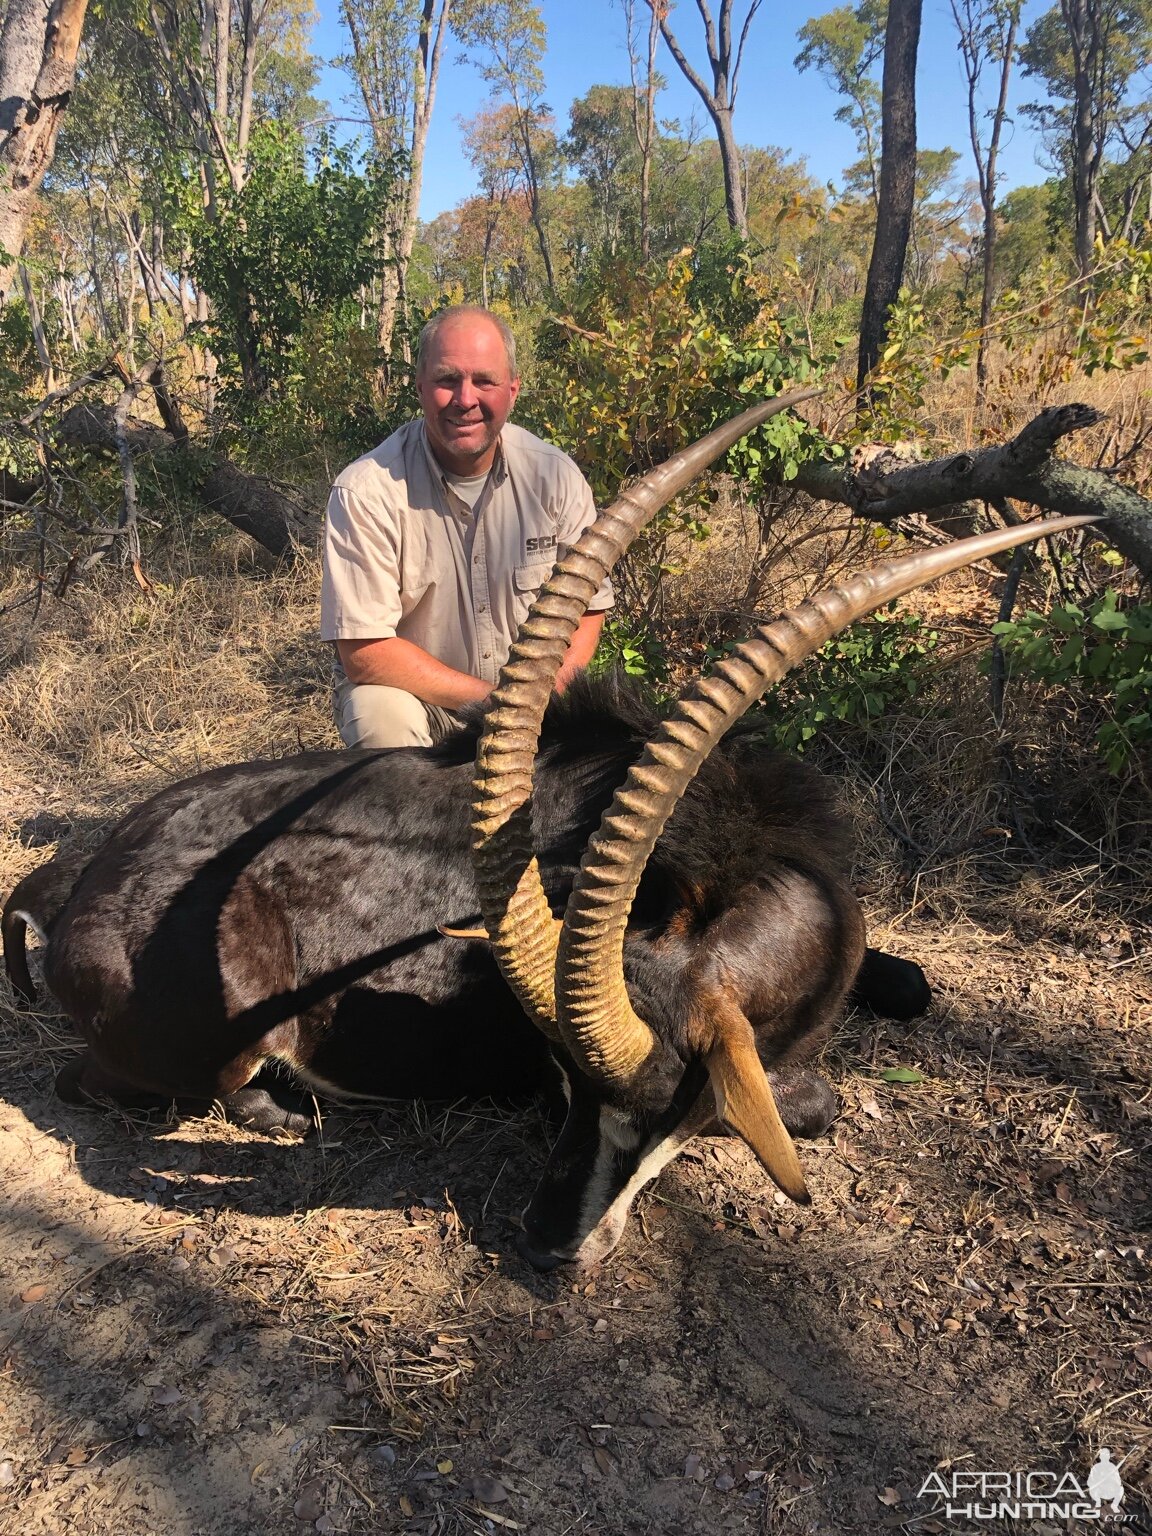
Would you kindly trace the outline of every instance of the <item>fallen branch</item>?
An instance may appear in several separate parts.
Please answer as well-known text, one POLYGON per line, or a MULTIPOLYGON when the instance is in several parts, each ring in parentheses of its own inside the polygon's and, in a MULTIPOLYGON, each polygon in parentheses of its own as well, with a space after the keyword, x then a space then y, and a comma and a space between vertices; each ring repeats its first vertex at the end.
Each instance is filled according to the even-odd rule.
MULTIPOLYGON (((284 493, 264 479, 243 471, 226 459, 196 457, 193 480, 195 489, 206 509, 221 516, 275 556, 290 555, 296 547, 313 539, 316 525, 284 493)), ((126 390, 115 409, 103 404, 81 403, 70 408, 59 423, 58 439, 69 447, 94 449, 119 454, 123 467, 125 449, 132 460, 145 453, 157 457, 186 453, 189 443, 187 430, 161 376, 157 393, 166 428, 129 420, 117 424, 117 409, 125 403, 126 390)), ((156 385, 155 376, 144 381, 156 385)), ((130 479, 125 471, 126 488, 130 479)))
POLYGON ((1086 405, 1073 404, 1045 409, 1006 445, 952 455, 933 461, 885 469, 883 460, 860 473, 849 464, 826 461, 801 465, 793 484, 816 499, 843 503, 857 513, 888 526, 901 517, 971 500, 1002 504, 1006 496, 1058 514, 1099 514, 1103 519, 1096 530, 1138 567, 1144 576, 1152 580, 1152 503, 1099 470, 1082 468, 1054 457, 1053 450, 1061 438, 1101 421, 1101 413, 1086 405))

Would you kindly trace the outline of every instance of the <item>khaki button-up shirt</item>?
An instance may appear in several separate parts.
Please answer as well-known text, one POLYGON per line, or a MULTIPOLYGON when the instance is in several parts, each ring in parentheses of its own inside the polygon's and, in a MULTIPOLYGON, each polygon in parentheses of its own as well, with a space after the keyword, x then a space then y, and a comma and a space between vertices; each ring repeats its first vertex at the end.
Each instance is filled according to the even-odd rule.
MULTIPOLYGON (((328 502, 321 601, 321 636, 328 641, 403 637, 457 670, 494 683, 528 609, 556 561, 596 516, 590 487, 565 454, 516 425, 505 424, 492 470, 474 510, 453 491, 428 447, 421 419, 409 423, 339 474, 328 502)), ((589 606, 592 612, 612 606, 612 587, 606 581, 589 606)))

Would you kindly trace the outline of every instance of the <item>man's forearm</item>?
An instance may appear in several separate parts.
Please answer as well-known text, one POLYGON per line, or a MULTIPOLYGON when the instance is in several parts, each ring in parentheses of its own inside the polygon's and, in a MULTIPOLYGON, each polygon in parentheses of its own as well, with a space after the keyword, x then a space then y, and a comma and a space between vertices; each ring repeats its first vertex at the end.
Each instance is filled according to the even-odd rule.
POLYGON ((584 615, 574 632, 555 683, 556 691, 563 692, 573 677, 586 667, 596 650, 605 618, 603 611, 584 615))
POLYGON ((430 704, 446 709, 455 710, 486 699, 492 686, 477 678, 449 667, 412 642, 398 637, 374 640, 338 640, 337 645, 342 665, 350 681, 399 688, 430 704))

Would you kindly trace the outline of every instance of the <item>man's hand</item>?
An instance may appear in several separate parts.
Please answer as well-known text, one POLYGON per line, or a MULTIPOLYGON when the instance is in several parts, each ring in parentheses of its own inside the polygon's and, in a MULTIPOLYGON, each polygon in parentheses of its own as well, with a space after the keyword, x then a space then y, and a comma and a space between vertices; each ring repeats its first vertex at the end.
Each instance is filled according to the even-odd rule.
POLYGON ((373 684, 398 688, 410 693, 424 702, 449 710, 459 710, 465 706, 485 700, 492 690, 492 685, 472 676, 449 667, 415 644, 398 636, 373 640, 337 640, 337 646, 343 668, 350 681, 356 684, 373 684))

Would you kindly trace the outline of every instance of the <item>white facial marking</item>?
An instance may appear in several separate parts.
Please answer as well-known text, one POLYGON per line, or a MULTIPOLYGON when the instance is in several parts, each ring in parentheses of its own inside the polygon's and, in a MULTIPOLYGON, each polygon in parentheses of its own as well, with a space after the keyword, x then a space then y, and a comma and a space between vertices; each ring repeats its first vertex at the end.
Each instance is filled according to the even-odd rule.
POLYGON ((679 1154, 684 1145, 714 1120, 714 1107, 710 1092, 706 1089, 677 1127, 661 1139, 651 1141, 641 1154, 636 1168, 620 1192, 606 1205, 614 1150, 631 1150, 639 1144, 639 1136, 631 1119, 606 1105, 600 1113, 601 1136, 596 1161, 582 1200, 577 1239, 569 1257, 583 1268, 600 1260, 615 1247, 621 1236, 633 1203, 644 1186, 651 1181, 679 1154))

